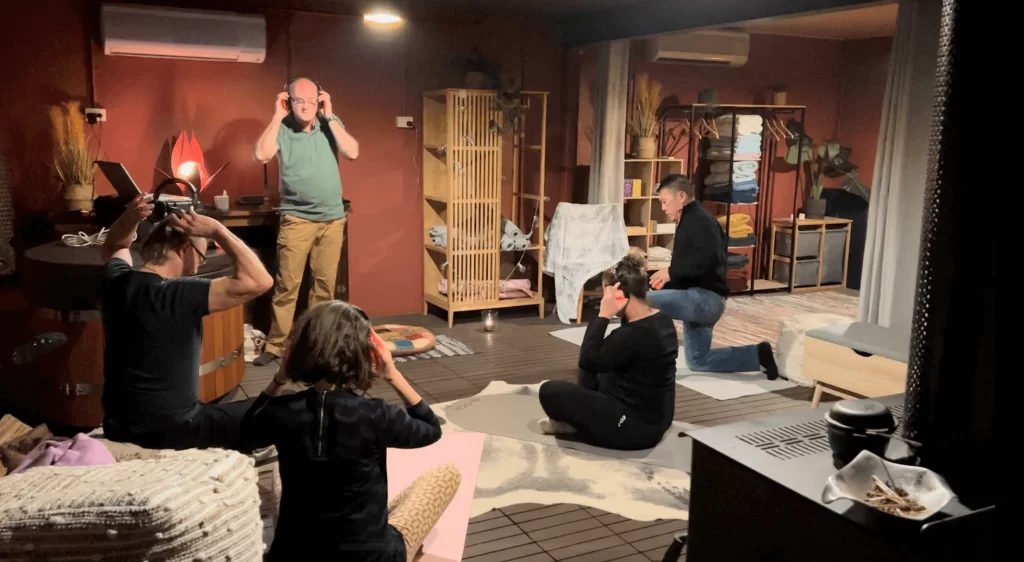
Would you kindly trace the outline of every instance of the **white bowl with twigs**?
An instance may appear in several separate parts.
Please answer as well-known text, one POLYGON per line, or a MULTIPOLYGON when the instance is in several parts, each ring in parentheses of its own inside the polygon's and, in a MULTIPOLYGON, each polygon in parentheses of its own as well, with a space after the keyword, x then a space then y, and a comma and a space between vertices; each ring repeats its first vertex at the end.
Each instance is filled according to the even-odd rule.
POLYGON ((848 499, 887 514, 906 519, 923 521, 937 513, 956 497, 944 479, 938 474, 926 468, 902 465, 890 462, 866 450, 860 452, 852 461, 828 478, 822 494, 822 503, 830 504, 839 499, 848 499))

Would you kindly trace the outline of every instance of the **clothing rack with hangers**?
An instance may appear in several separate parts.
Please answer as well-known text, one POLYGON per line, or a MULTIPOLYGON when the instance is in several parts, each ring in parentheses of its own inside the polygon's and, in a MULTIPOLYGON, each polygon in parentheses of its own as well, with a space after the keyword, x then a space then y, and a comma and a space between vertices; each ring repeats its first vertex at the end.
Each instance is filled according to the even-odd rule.
POLYGON ((688 135, 686 146, 686 174, 694 185, 696 198, 718 218, 726 233, 725 242, 729 262, 728 281, 733 294, 749 294, 793 289, 793 275, 789 276, 788 286, 770 279, 771 253, 770 249, 771 226, 774 219, 798 216, 803 166, 796 166, 791 205, 785 188, 776 182, 778 174, 771 165, 776 159, 778 143, 782 143, 782 157, 793 142, 799 151, 804 137, 789 130, 803 131, 806 114, 806 106, 774 105, 724 105, 692 104, 664 108, 661 128, 662 150, 667 151, 668 129, 681 125, 688 135))

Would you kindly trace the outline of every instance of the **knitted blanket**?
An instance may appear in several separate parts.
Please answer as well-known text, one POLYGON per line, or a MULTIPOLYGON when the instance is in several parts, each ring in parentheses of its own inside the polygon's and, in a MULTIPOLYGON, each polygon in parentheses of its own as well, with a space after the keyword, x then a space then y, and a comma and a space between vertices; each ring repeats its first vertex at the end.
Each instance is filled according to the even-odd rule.
POLYGON ((204 560, 261 561, 264 553, 256 472, 252 459, 235 452, 212 449, 162 452, 159 459, 131 461, 108 466, 76 467, 43 467, 0 478, 0 560, 64 560, 185 561, 204 560))

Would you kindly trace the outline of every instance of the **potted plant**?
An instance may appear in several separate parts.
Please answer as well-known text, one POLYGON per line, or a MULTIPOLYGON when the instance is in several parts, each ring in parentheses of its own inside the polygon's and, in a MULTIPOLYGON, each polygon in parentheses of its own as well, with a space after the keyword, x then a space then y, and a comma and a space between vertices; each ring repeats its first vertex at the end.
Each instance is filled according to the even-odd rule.
POLYGON ((501 119, 492 119, 489 124, 492 129, 502 134, 509 134, 518 127, 523 111, 521 92, 514 80, 503 74, 501 66, 484 56, 475 47, 470 53, 455 55, 450 62, 452 69, 466 87, 470 89, 495 90, 495 107, 501 114, 501 119))
POLYGON ((64 102, 59 106, 51 106, 49 110, 53 143, 53 165, 62 185, 62 193, 69 210, 87 212, 92 211, 94 195, 94 179, 96 155, 90 150, 85 128, 85 120, 79 101, 64 102))
POLYGON ((658 110, 663 100, 661 93, 662 84, 656 80, 652 80, 646 73, 640 73, 635 77, 633 92, 633 98, 627 116, 627 130, 632 139, 633 144, 631 152, 639 159, 651 159, 657 157, 657 145, 656 138, 660 124, 658 110))
MULTIPOLYGON (((857 178, 858 167, 848 160, 852 149, 844 147, 836 140, 828 140, 821 144, 815 146, 812 140, 791 124, 787 128, 796 135, 804 135, 799 162, 808 166, 808 194, 803 206, 805 217, 813 219, 825 218, 826 201, 821 198, 826 178, 845 178, 842 188, 847 191, 858 195, 868 201, 869 197, 867 189, 857 178)), ((798 161, 796 145, 791 143, 786 160, 788 164, 796 165, 798 161)))

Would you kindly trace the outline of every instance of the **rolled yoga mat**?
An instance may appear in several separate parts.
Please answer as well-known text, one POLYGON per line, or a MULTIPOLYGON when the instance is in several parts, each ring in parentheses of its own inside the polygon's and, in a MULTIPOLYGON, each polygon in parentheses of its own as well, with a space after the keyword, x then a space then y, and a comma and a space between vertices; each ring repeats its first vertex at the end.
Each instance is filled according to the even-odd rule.
POLYGON ((541 407, 535 388, 512 386, 513 393, 503 394, 478 395, 455 402, 446 408, 446 416, 452 423, 469 431, 473 431, 555 446, 564 447, 607 457, 638 462, 656 466, 690 472, 692 440, 684 433, 697 427, 674 422, 659 444, 652 449, 633 451, 623 451, 601 448, 572 440, 571 436, 555 436, 542 434, 538 427, 538 421, 546 416, 541 407))

